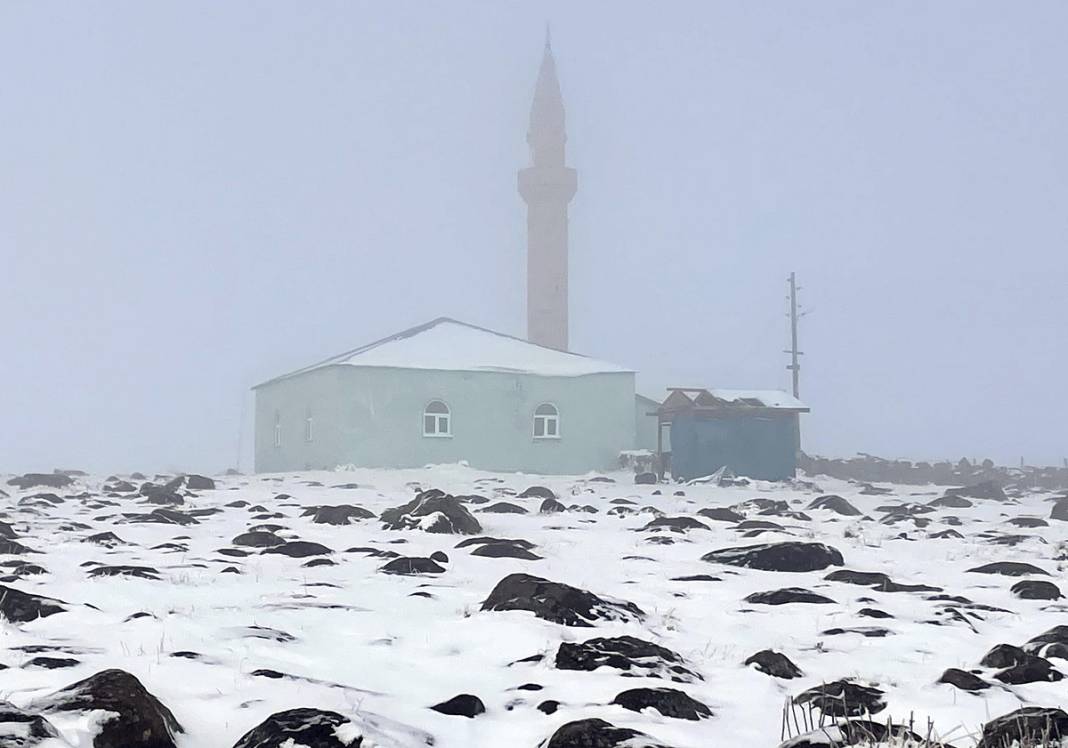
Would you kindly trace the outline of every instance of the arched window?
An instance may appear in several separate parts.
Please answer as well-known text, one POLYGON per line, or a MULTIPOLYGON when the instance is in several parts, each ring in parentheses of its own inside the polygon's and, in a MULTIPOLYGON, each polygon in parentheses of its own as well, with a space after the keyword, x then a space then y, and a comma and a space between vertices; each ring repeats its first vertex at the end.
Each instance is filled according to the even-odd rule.
POLYGON ((451 437, 451 415, 449 407, 439 399, 431 402, 425 408, 423 416, 423 435, 427 437, 451 437))
POLYGON ((559 413, 556 407, 550 403, 546 403, 538 406, 534 412, 533 427, 533 435, 535 439, 556 439, 560 438, 560 432, 559 413))
POLYGON ((281 419, 280 412, 276 410, 274 417, 274 427, 273 438, 275 448, 281 447, 282 439, 281 419))

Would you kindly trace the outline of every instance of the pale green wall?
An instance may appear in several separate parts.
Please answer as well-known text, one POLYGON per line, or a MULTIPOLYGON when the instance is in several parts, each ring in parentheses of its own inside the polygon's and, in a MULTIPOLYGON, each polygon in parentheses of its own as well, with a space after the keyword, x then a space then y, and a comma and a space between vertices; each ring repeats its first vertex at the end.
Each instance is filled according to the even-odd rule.
POLYGON ((491 470, 560 474, 577 474, 616 467, 620 450, 635 448, 635 413, 634 374, 611 373, 572 377, 549 377, 521 374, 337 366, 325 367, 256 388, 256 471, 265 472, 326 468, 348 463, 369 467, 412 467, 465 460, 475 467, 491 470), (422 416, 425 405, 436 398, 445 401, 452 411, 452 438, 430 438, 422 436, 422 416), (532 434, 533 409, 547 401, 560 409, 560 440, 535 440, 532 434), (274 411, 281 413, 282 447, 273 447, 274 411), (313 417, 314 439, 307 443, 304 438, 304 418, 309 407, 313 417))

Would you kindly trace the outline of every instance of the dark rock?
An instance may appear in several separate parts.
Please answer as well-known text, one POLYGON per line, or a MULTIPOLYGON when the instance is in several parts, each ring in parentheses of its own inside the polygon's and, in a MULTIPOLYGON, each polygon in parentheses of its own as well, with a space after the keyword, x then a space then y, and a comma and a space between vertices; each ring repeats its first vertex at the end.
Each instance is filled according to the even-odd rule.
POLYGON ((93 741, 93 748, 175 748, 174 736, 184 731, 169 709, 147 690, 136 677, 122 670, 112 669, 102 671, 35 702, 34 707, 44 712, 83 712, 103 711, 111 714, 101 719, 99 730, 93 741))
POLYGON ((363 743, 362 737, 357 737, 355 742, 350 742, 338 736, 338 729, 351 723, 349 719, 335 712, 309 708, 297 708, 275 713, 244 735, 235 743, 234 748, 288 748, 299 745, 303 748, 359 748, 363 743))
POLYGON ((653 742, 644 734, 634 730, 623 728, 618 728, 603 720, 594 718, 570 722, 558 728, 544 748, 621 748, 625 746, 640 746, 644 748, 665 748, 665 746, 653 742))
POLYGON ((473 551, 471 555, 476 556, 494 558, 512 558, 524 560, 540 560, 542 557, 521 546, 509 541, 502 541, 500 542, 488 543, 480 546, 473 551))
POLYGON ((484 704, 477 696, 468 694, 460 694, 446 701, 430 707, 433 710, 446 715, 459 716, 473 718, 478 715, 485 713, 486 709, 484 704))
POLYGON ((735 566, 774 571, 800 572, 820 570, 832 565, 840 566, 844 563, 840 552, 829 546, 817 543, 793 542, 784 542, 720 549, 703 555, 701 560, 735 566))
POLYGON ((680 655, 664 647, 630 636, 595 638, 579 643, 561 643, 556 655, 555 666, 560 670, 593 671, 601 667, 609 667, 621 670, 630 676, 663 678, 678 682, 692 682, 701 679, 700 675, 687 667, 680 655))
POLYGON ((981 666, 1001 669, 1011 667, 1026 662, 1035 657, 1021 648, 1007 644, 999 644, 992 648, 980 661, 981 666))
POLYGON ((743 664, 747 666, 752 664, 759 671, 770 676, 783 679, 791 679, 804 676, 802 670, 785 655, 768 649, 756 653, 747 658, 743 664))
POLYGON ((880 572, 864 572, 846 569, 832 571, 823 578, 827 581, 833 581, 869 587, 884 592, 940 592, 941 588, 925 585, 910 585, 895 583, 886 575, 880 572))
POLYGON ((930 538, 935 539, 963 539, 964 536, 959 532, 952 529, 948 529, 942 531, 936 532, 929 535, 930 538))
POLYGON ((30 553, 34 553, 36 552, 14 540, 0 540, 0 555, 24 555, 30 553))
POLYGON ((268 548, 284 545, 286 541, 272 532, 258 531, 251 531, 239 535, 232 539, 231 543, 234 545, 257 548, 268 548))
POLYGON ((83 539, 83 542, 92 543, 109 547, 113 547, 119 545, 124 545, 127 543, 112 532, 101 532, 83 539))
POLYGON ((633 603, 612 601, 601 598, 591 592, 526 574, 517 573, 506 576, 494 588, 480 607, 484 611, 524 610, 533 612, 538 618, 570 626, 591 627, 594 620, 636 621, 644 618, 644 612, 633 603))
POLYGON ((1017 527, 1026 528, 1048 527, 1050 525, 1045 520, 1035 517, 1016 517, 1008 520, 1007 523, 1017 527))
POLYGON ((644 526, 640 531, 645 531, 668 530, 673 532, 682 533, 695 529, 709 530, 710 528, 705 524, 691 517, 679 516, 681 517, 669 517, 665 516, 655 518, 644 526))
POLYGON ((1052 741, 1059 741, 1068 737, 1068 715, 1062 709, 1051 707, 1025 707, 989 721, 984 725, 981 738, 975 748, 1004 748, 1008 746, 1025 746, 1056 745, 1052 741))
POLYGON ((74 478, 68 475, 58 474, 27 473, 23 475, 14 477, 7 481, 7 485, 13 486, 23 490, 34 487, 44 487, 57 489, 66 488, 74 483, 74 478))
POLYGON ((1017 562, 995 562, 966 570, 972 573, 996 574, 1007 576, 1021 576, 1033 574, 1049 576, 1049 573, 1029 563, 1017 562))
POLYGON ((761 604, 774 606, 792 603, 825 604, 834 604, 834 600, 806 589, 793 587, 769 591, 752 593, 744 598, 746 602, 753 604, 761 604))
POLYGON ((331 549, 319 543, 307 541, 289 541, 280 546, 269 547, 262 551, 263 554, 274 554, 283 555, 294 558, 303 558, 316 555, 325 555, 333 553, 331 549))
POLYGON ((1050 518, 1054 520, 1063 521, 1068 521, 1068 496, 1059 498, 1054 504, 1051 510, 1050 518))
POLYGON ((41 715, 28 712, 21 709, 6 701, 0 701, 0 748, 27 748, 38 745, 49 738, 55 739, 56 743, 49 743, 49 745, 67 745, 59 742, 59 733, 51 723, 41 715))
POLYGON ((969 508, 975 504, 971 501, 958 495, 948 494, 948 495, 932 500, 926 506, 944 508, 969 508))
POLYGON ((518 498, 530 498, 553 499, 557 498, 556 494, 548 488, 543 486, 531 486, 518 495, 518 498))
POLYGON ((824 726, 810 732, 799 735, 781 744, 778 748, 843 748, 849 747, 866 748, 873 746, 924 746, 924 748, 952 748, 952 746, 931 742, 903 726, 890 723, 883 723, 860 719, 849 719, 838 723, 824 726))
POLYGON ((1040 580, 1022 580, 1011 587, 1011 592, 1017 597, 1023 599, 1048 600, 1057 600, 1063 597, 1057 585, 1051 582, 1040 580))
POLYGON ((722 581, 722 578, 716 576, 704 574, 698 574, 694 575, 690 575, 677 577, 672 577, 670 581, 679 581, 688 582, 692 581, 711 582, 717 582, 722 581))
POLYGON ((373 519, 376 515, 367 509, 350 505, 339 505, 337 506, 325 506, 314 508, 312 515, 312 522, 316 524, 325 524, 338 526, 352 524, 355 520, 366 519, 373 519))
POLYGON ((144 566, 120 565, 101 565, 87 572, 89 577, 122 576, 135 577, 155 581, 160 581, 159 572, 155 568, 144 566))
POLYGON ((449 558, 444 552, 440 551, 436 551, 430 554, 430 559, 442 564, 449 563, 449 558))
POLYGON ((858 611, 858 615, 862 617, 866 617, 878 619, 891 619, 895 617, 887 612, 878 609, 870 608, 864 608, 858 611))
POLYGON ((528 514, 527 509, 512 503, 501 501, 480 509, 479 512, 488 513, 511 514, 528 514))
POLYGON ((397 557, 378 569, 384 573, 399 575, 436 574, 444 573, 445 569, 432 559, 420 557, 397 557))
POLYGON ((1051 663, 1041 657, 1032 655, 1023 662, 1014 665, 997 673, 992 677, 1001 682, 1012 685, 1019 685, 1040 682, 1055 682, 1063 679, 1063 674, 1053 668, 1051 663))
POLYGON ((301 565, 302 568, 313 568, 329 566, 337 566, 336 562, 330 559, 321 557, 319 558, 313 558, 312 560, 308 561, 301 565))
POLYGON ((1007 497, 1000 485, 993 481, 985 481, 969 486, 948 489, 945 494, 947 496, 953 496, 973 498, 983 500, 1006 501, 1007 497))
POLYGON ((725 507, 716 507, 714 508, 703 508, 697 512, 698 515, 714 521, 718 521, 732 523, 737 523, 745 520, 745 516, 725 507))
POLYGON ((828 636, 836 636, 846 634, 858 634, 866 638, 882 638, 888 636, 891 632, 886 628, 870 626, 857 626, 855 627, 838 627, 825 630, 820 632, 821 635, 828 636))
POLYGON ((990 687, 990 684, 985 681, 981 678, 969 672, 955 668, 951 668, 944 671, 937 682, 951 685, 961 690, 972 692, 984 690, 990 687))
POLYGON ((555 700, 546 700, 538 704, 537 709, 543 713, 549 715, 554 714, 558 709, 560 705, 560 702, 555 700))
POLYGON ((666 717, 696 721, 713 716, 711 710, 703 703, 694 699, 684 692, 669 688, 636 688, 621 692, 613 699, 612 704, 619 705, 628 710, 638 712, 651 707, 666 717))
POLYGON ((1045 657, 1056 657, 1068 660, 1068 625, 1059 625, 1031 639, 1023 645, 1023 649, 1030 653, 1045 657))
POLYGON ((482 531, 481 525, 459 500, 436 489, 421 492, 415 499, 406 504, 384 511, 380 518, 384 524, 385 529, 398 530, 420 529, 432 533, 440 533, 474 535, 482 531))
POLYGON ((876 714, 886 708, 883 690, 874 687, 861 685, 848 680, 840 680, 814 687, 803 692, 794 698, 794 703, 801 705, 810 704, 828 716, 837 717, 858 717, 876 714))
POLYGON ((650 472, 635 473, 634 482, 637 485, 654 485, 658 483, 658 477, 656 473, 650 472))
POLYGON ((146 502, 151 504, 168 505, 180 505, 184 504, 184 498, 174 490, 163 486, 158 486, 151 484, 146 484, 141 487, 140 492, 146 502))
POLYGON ((554 498, 546 498, 539 507, 539 514, 548 514, 566 511, 566 506, 554 498))
POLYGON ((826 509, 838 514, 845 516, 860 516, 862 513, 849 502, 840 496, 834 495, 826 495, 817 498, 808 505, 807 509, 826 509))
MULTIPOLYGON (((82 661, 72 658, 66 658, 43 656, 38 656, 27 661, 22 667, 29 668, 56 669, 60 669, 72 667, 79 665, 82 661)), ((0 742, 0 747, 4 744, 0 742)))

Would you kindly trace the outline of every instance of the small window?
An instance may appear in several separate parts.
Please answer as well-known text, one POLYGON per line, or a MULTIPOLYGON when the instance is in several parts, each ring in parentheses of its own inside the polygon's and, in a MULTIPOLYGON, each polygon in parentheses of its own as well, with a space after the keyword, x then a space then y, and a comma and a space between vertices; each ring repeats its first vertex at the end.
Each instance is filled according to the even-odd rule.
POLYGON ((276 411, 274 421, 274 429, 273 436, 274 446, 277 448, 281 447, 282 442, 281 419, 280 412, 276 411))
POLYGON ((537 407, 534 413, 533 428, 533 435, 535 439, 556 439, 560 438, 559 412, 554 405, 546 403, 537 407))
POLYGON ((304 437, 306 442, 311 442, 313 439, 313 418, 310 409, 306 414, 304 432, 304 437))
POLYGON ((423 416, 423 434, 427 437, 451 437, 451 414, 447 405, 441 401, 432 401, 426 406, 423 416))

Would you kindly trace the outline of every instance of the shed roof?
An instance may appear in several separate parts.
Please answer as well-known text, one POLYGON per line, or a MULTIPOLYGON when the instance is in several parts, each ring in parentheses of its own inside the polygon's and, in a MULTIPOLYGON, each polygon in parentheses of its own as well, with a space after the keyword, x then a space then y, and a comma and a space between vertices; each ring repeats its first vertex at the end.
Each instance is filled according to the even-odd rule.
POLYGON ((256 387, 321 368, 340 365, 368 367, 458 371, 519 373, 543 376, 572 377, 604 373, 634 373, 630 369, 577 354, 548 348, 511 336, 442 316, 432 321, 335 356, 318 363, 261 383, 256 387))
POLYGON ((809 408, 803 402, 784 391, 776 390, 753 390, 710 388, 669 388, 669 395, 659 409, 663 412, 669 412, 694 409, 705 410, 719 409, 754 408, 800 412, 808 412, 809 408))

